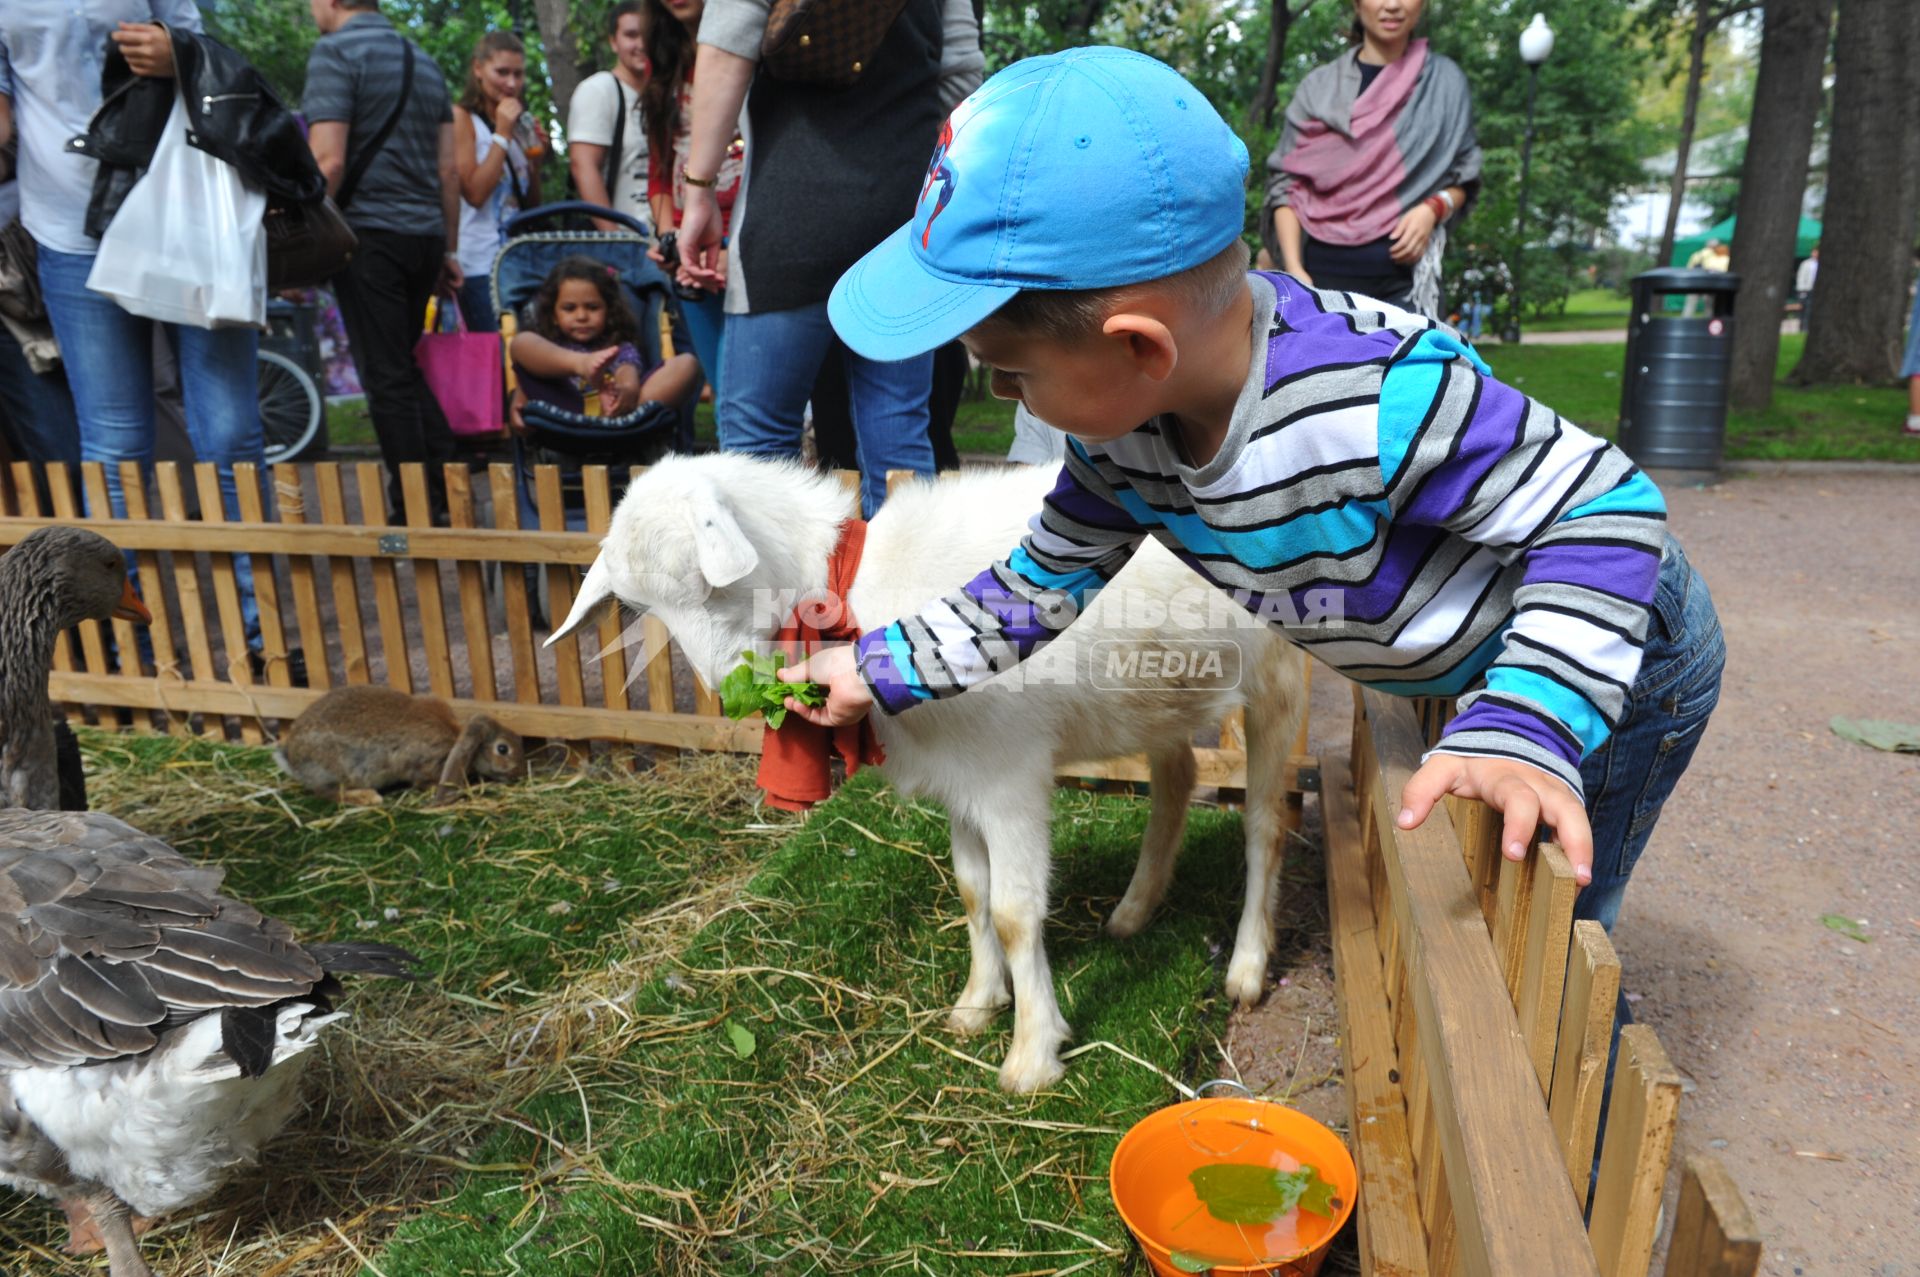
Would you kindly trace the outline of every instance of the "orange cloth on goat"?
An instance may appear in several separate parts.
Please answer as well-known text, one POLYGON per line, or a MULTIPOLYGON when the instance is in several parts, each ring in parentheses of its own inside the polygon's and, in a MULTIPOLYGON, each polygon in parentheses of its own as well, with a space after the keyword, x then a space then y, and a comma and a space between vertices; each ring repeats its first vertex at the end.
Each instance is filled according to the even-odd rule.
MULTIPOLYGON (((832 795, 831 760, 836 754, 843 760, 847 776, 855 775, 860 767, 878 765, 886 761, 869 718, 831 729, 821 727, 789 712, 780 728, 765 732, 757 781, 771 807, 801 812, 832 795)), ((776 633, 774 642, 794 663, 826 644, 855 641, 861 633, 846 600, 863 554, 867 523, 853 518, 841 524, 841 535, 829 559, 826 604, 816 610, 803 603, 776 633), (824 629, 807 618, 809 612, 825 623, 824 629)))

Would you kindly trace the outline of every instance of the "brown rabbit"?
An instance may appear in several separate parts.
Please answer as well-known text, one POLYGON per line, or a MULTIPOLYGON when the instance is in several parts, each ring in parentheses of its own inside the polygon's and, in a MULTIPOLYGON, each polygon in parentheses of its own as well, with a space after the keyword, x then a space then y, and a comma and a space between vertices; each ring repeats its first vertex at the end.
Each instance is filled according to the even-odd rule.
POLYGON ((301 784, 319 796, 353 804, 378 804, 381 790, 404 784, 419 788, 434 784, 433 804, 449 802, 474 771, 484 778, 509 779, 525 774, 522 739, 486 715, 475 715, 462 728, 447 703, 433 696, 413 696, 385 686, 351 685, 331 690, 312 704, 292 725, 275 755, 283 768, 301 784))

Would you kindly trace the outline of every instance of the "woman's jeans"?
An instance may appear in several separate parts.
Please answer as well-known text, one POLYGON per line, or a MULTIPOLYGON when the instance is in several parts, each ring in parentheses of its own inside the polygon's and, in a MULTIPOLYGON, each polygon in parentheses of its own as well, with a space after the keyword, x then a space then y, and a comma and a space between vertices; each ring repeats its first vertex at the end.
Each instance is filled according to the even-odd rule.
POLYGON ((712 387, 716 405, 722 401, 721 365, 724 355, 725 323, 724 294, 716 291, 693 298, 680 298, 679 305, 687 339, 708 383, 712 387))
MULTIPOLYGON (((156 441, 151 320, 133 315, 108 298, 85 288, 94 255, 62 253, 40 246, 38 271, 53 328, 60 344, 79 424, 81 459, 105 463, 108 493, 115 515, 125 517, 119 462, 135 461, 150 469, 156 441)), ((241 327, 210 330, 174 324, 187 428, 197 460, 216 463, 226 518, 240 519, 233 463, 262 461, 263 436, 258 407, 257 330, 241 327)), ((233 556, 247 643, 257 649, 261 638, 249 556, 233 556)))
MULTIPOLYGON (((1659 576, 1641 667, 1632 686, 1623 720, 1581 767, 1594 850, 1592 880, 1575 898, 1574 919, 1597 921, 1610 932, 1618 918, 1630 875, 1648 842, 1664 804, 1689 763, 1718 701, 1726 654, 1722 630, 1706 584, 1670 536, 1659 576)), ((1605 1089, 1609 1099, 1622 1028, 1633 1021, 1624 991, 1618 998, 1605 1089)), ((1599 1128, 1604 1133, 1606 1116, 1604 1101, 1599 1128)))
MULTIPOLYGON (((773 312, 727 315, 717 420, 721 450, 788 458, 800 456, 805 407, 833 335, 824 301, 811 306, 773 312)), ((861 480, 863 514, 869 517, 884 503, 889 470, 907 470, 930 477, 936 468, 928 433, 933 357, 930 353, 901 362, 877 362, 849 353, 846 363, 861 480)))
POLYGON ((467 275, 458 293, 457 300, 460 312, 468 331, 476 333, 493 333, 499 331, 498 317, 493 308, 490 278, 485 274, 467 275))

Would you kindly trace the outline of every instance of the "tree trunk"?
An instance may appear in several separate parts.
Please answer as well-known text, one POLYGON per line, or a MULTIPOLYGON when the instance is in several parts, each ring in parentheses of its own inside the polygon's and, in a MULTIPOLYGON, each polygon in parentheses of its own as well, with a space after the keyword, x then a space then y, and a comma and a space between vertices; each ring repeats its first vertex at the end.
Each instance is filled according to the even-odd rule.
POLYGON ((1696 126, 1703 78, 1706 48, 1715 20, 1711 10, 1712 0, 1697 0, 1695 20, 1689 40, 1689 62, 1684 97, 1683 115, 1670 188, 1670 200, 1656 262, 1663 266, 1669 263, 1673 253, 1678 221, 1685 198, 1686 182, 1691 147, 1696 126))
POLYGON ((1809 155, 1823 93, 1822 80, 1829 46, 1833 0, 1769 0, 1765 15, 1753 109, 1737 207, 1733 261, 1743 280, 1736 299, 1731 374, 1731 403, 1737 409, 1762 410, 1771 404, 1785 300, 1791 284, 1798 224, 1809 165, 1809 155))
POLYGON ((1906 193, 1911 179, 1903 170, 1910 156, 1908 133, 1913 115, 1906 61, 1915 54, 1907 41, 1913 27, 1913 0, 1842 0, 1835 46, 1835 95, 1822 261, 1812 301, 1814 319, 1794 381, 1881 384, 1895 380, 1899 368, 1913 226, 1906 193))
POLYGON ((1090 33, 1092 28, 1099 19, 1105 7, 1106 0, 1087 0, 1079 13, 1069 24, 1068 30, 1082 34, 1090 33))
MULTIPOLYGON (((1247 115, 1247 132, 1253 132, 1271 123, 1276 103, 1276 92, 1280 66, 1283 61, 1290 27, 1296 15, 1289 0, 1270 0, 1270 28, 1261 75, 1247 115)), ((1305 0, 1301 7, 1303 11, 1312 0, 1305 0)))
POLYGON ((536 19, 545 53, 555 112, 562 119, 580 79, 577 47, 570 23, 569 0, 534 0, 536 19))

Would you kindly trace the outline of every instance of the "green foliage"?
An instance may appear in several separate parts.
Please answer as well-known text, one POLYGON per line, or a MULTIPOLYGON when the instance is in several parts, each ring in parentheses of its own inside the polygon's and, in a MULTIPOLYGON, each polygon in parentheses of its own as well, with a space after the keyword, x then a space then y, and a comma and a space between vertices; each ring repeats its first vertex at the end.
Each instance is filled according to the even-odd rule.
POLYGON ((718 688, 727 717, 738 720, 762 711, 770 728, 779 729, 788 713, 784 702, 790 695, 809 707, 826 703, 825 691, 815 685, 778 681, 777 674, 787 661, 780 653, 763 655, 747 651, 742 653, 742 663, 726 675, 718 688))
MULTIPOLYGON (((307 58, 318 37, 307 0, 216 0, 207 7, 209 32, 245 55, 266 77, 287 104, 297 110, 304 90, 307 58)), ((514 9, 525 7, 502 0, 381 0, 380 12, 432 57, 446 79, 450 93, 457 102, 465 87, 472 53, 480 39, 492 30, 516 30, 514 9)), ((530 27, 518 31, 527 47, 528 105, 541 120, 554 119, 543 49, 537 32, 530 27)))

